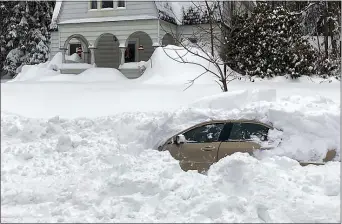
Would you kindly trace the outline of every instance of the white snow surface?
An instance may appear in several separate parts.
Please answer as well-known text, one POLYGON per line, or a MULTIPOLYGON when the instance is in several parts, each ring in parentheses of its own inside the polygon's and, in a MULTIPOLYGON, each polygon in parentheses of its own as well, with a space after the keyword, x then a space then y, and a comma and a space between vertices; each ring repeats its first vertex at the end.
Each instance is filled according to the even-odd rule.
MULTIPOLYGON (((149 61, 145 63, 146 69, 142 76, 139 78, 143 83, 148 84, 188 84, 192 80, 196 79, 196 83, 199 84, 213 84, 217 78, 211 73, 207 73, 197 78, 196 77, 205 72, 205 68, 217 74, 218 70, 213 64, 206 60, 186 51, 184 48, 171 45, 164 47, 158 47, 154 52, 149 61), (192 65, 192 62, 197 63, 192 65), (202 67, 197 64, 199 64, 205 67, 202 67)), ((204 57, 207 56, 198 50, 197 53, 204 57)))
MULTIPOLYGON (((134 112, 95 118, 85 118, 67 119, 56 116, 49 119, 31 119, 5 112, 1 113, 1 152, 2 176, 1 180, 2 222, 165 222, 336 222, 340 222, 340 162, 330 162, 324 166, 317 167, 313 166, 302 167, 295 161, 281 155, 317 158, 322 157, 327 146, 339 147, 339 108, 328 100, 317 98, 292 97, 281 101, 251 101, 232 110, 220 110, 216 108, 204 108, 188 107, 169 112, 134 112), (206 176, 195 172, 183 172, 176 161, 166 152, 159 152, 152 149, 155 143, 171 134, 197 122, 213 118, 240 118, 240 117, 257 119, 266 122, 272 122, 276 127, 283 128, 283 145, 273 151, 276 156, 262 155, 257 159, 244 154, 237 154, 226 158, 213 165, 206 176), (324 130, 324 132, 312 132, 312 130, 324 130)), ((234 99, 231 92, 227 97, 217 96, 223 101, 230 101, 234 99)), ((248 95, 254 96, 259 94, 255 92, 248 95)), ((202 105, 209 101, 205 99, 202 105)))
MULTIPOLYGON (((159 47, 146 65, 146 71, 140 79, 128 80, 117 69, 91 68, 78 75, 63 75, 51 70, 50 64, 59 64, 58 60, 35 66, 27 67, 11 82, 1 83, 1 222, 296 222, 317 223, 340 222, 340 82, 322 82, 315 78, 304 77, 296 81, 287 80, 283 77, 271 80, 237 80, 229 83, 229 93, 221 93, 216 83, 207 75, 202 77, 188 90, 184 91, 186 81, 196 76, 202 69, 188 64, 179 64, 163 54, 159 47), (256 153, 255 158, 245 154, 235 154, 225 158, 212 166, 206 176, 193 171, 183 172, 169 153, 156 151, 156 146, 174 134, 199 122, 214 119, 237 119, 241 118, 257 120, 271 124, 279 130, 270 131, 270 138, 278 145, 274 150, 256 153), (335 160, 323 166, 311 166, 302 167, 294 160, 321 161, 328 149, 336 149, 338 154, 335 160)), ((187 54, 188 59, 202 63, 199 59, 187 54)))

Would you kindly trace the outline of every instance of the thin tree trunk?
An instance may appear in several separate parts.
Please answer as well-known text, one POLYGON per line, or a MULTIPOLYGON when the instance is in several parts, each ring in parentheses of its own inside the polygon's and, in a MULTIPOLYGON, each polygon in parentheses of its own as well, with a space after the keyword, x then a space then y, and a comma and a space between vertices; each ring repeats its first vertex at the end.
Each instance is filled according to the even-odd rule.
MULTIPOLYGON (((331 18, 328 22, 329 26, 329 32, 331 40, 332 52, 332 53, 335 57, 337 54, 337 44, 335 39, 334 41, 334 33, 333 31, 335 27, 333 26, 335 26, 333 21, 332 20, 331 18)), ((334 7, 334 6, 332 2, 328 2, 328 8, 329 12, 334 10, 331 8, 334 7)))
POLYGON ((224 78, 222 80, 222 88, 223 86, 222 90, 225 92, 228 92, 227 81, 227 65, 228 64, 224 63, 224 78))
POLYGON ((328 41, 328 36, 329 38, 328 31, 329 26, 328 28, 327 15, 327 2, 325 2, 324 17, 324 38, 325 54, 325 58, 328 58, 328 46, 329 48, 328 41))

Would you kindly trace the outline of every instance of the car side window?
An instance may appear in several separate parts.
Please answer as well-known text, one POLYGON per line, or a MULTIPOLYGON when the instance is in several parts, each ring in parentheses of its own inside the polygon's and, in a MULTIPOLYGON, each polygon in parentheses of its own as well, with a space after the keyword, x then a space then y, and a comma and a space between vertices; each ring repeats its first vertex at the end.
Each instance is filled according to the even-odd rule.
POLYGON ((260 124, 252 123, 234 123, 230 134, 229 139, 230 140, 236 141, 251 140, 256 138, 262 141, 267 141, 267 139, 269 128, 260 124))
POLYGON ((222 123, 218 123, 216 124, 209 124, 198 127, 195 128, 184 133, 183 134, 185 137, 187 141, 187 143, 198 143, 213 142, 217 142, 219 138, 221 132, 224 126, 224 124, 222 123))

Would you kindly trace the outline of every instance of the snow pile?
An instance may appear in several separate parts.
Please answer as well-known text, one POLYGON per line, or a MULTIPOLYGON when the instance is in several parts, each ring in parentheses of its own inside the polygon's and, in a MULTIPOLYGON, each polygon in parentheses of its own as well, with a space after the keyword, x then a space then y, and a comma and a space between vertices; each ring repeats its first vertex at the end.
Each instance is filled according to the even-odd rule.
POLYGON ((70 56, 66 56, 67 60, 75 62, 75 63, 62 64, 62 53, 58 52, 51 60, 44 63, 36 65, 24 65, 21 71, 14 79, 8 82, 28 81, 35 82, 48 82, 52 81, 59 82, 113 82, 126 81, 127 79, 119 70, 112 68, 94 68, 93 65, 78 62, 81 60, 77 54, 74 54, 70 56), (86 70, 78 75, 72 74, 60 74, 59 69, 63 68, 85 68, 86 70))
POLYGON ((91 83, 100 82, 123 82, 128 80, 119 70, 112 68, 88 68, 88 69, 81 73, 77 75, 71 74, 61 74, 57 76, 41 78, 39 81, 48 82, 48 81, 67 82, 91 83))
POLYGON ((270 132, 270 138, 276 144, 282 143, 275 150, 269 151, 265 151, 259 155, 260 157, 272 155, 285 156, 302 161, 314 161, 321 162, 325 156, 328 149, 335 149, 337 152, 336 160, 340 160, 340 105, 335 102, 323 97, 304 97, 298 96, 286 97, 276 100, 273 98, 277 93, 273 90, 240 91, 228 93, 222 93, 215 96, 207 97, 181 109, 176 111, 169 117, 155 130, 150 135, 152 139, 151 145, 155 148, 164 141, 178 132, 198 123, 214 119, 247 119, 256 120, 273 125, 277 129, 270 132))
POLYGON ((211 97, 213 101, 220 99, 223 105, 234 100, 240 100, 244 94, 251 97, 235 109, 219 108, 219 103, 211 104, 208 98, 202 100, 215 108, 194 108, 200 101, 189 107, 185 107, 173 112, 128 113, 91 119, 87 118, 65 119, 58 117, 47 119, 31 119, 3 112, 1 116, 1 153, 2 175, 1 182, 1 222, 255 222, 340 222, 340 162, 330 162, 323 166, 313 166, 301 167, 297 162, 286 157, 265 155, 259 155, 257 159, 244 154, 237 154, 227 157, 211 167, 207 175, 181 171, 178 162, 173 159, 168 152, 159 152, 150 148, 159 140, 194 123, 210 119, 230 119, 247 118, 273 123, 275 127, 283 129, 282 143, 272 154, 299 158, 320 160, 328 146, 340 149, 340 122, 339 105, 325 98, 313 97, 291 97, 277 101, 270 98, 262 99, 267 91, 256 91, 252 94, 239 92, 235 96, 230 92, 225 98, 221 95, 211 97), (317 156, 310 153, 313 149, 317 156))
POLYGON ((54 76, 59 74, 60 73, 54 70, 50 69, 49 68, 49 63, 47 62, 45 63, 44 63, 36 65, 24 65, 22 68, 20 73, 19 73, 11 80, 8 82, 27 81, 38 81, 43 77, 47 77, 54 76))
POLYGON ((276 89, 265 89, 263 90, 255 89, 250 91, 242 90, 238 91, 226 92, 202 98, 189 105, 192 107, 197 108, 201 108, 205 109, 208 108, 213 109, 232 110, 238 108, 247 104, 248 103, 262 101, 267 101, 271 102, 276 100, 276 89))
POLYGON ((82 60, 77 53, 75 53, 71 55, 65 55, 66 61, 68 63, 72 62, 77 63, 79 63, 84 62, 82 60))
MULTIPOLYGON (((217 68, 212 64, 206 60, 188 52, 184 48, 171 45, 166 46, 168 47, 159 47, 155 50, 150 59, 146 64, 146 69, 142 76, 138 79, 144 83, 149 84, 185 84, 189 83, 189 81, 194 79, 205 71, 205 67, 214 73, 218 74, 217 68), (183 63, 183 59, 186 62, 191 62, 189 63, 183 63)), ((216 77, 211 73, 207 73, 197 79, 195 84, 202 84, 215 83, 216 77)), ((204 57, 208 57, 201 50, 197 49, 193 49, 193 51, 204 57)))

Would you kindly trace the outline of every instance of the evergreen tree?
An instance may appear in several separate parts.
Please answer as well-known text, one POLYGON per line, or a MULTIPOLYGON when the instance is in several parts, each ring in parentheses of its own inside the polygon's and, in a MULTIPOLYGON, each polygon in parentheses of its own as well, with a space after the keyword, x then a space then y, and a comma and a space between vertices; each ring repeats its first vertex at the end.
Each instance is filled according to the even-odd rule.
POLYGON ((31 17, 32 25, 28 34, 28 41, 29 39, 28 46, 29 52, 26 63, 29 64, 36 64, 44 62, 48 59, 49 55, 49 50, 50 38, 51 36, 48 27, 51 22, 50 6, 48 2, 44 1, 39 1, 35 2, 30 2, 30 7, 32 7, 34 13, 31 17))
POLYGON ((296 78, 302 75, 312 75, 315 69, 316 54, 314 48, 302 37, 297 14, 290 13, 281 6, 274 9, 268 4, 264 2, 258 2, 257 6, 252 14, 250 18, 244 18, 239 15, 235 15, 234 20, 235 27, 227 38, 227 42, 224 55, 224 59, 231 68, 241 73, 253 76, 268 77, 289 74, 292 78, 296 78))
POLYGON ((7 32, 5 35, 5 40, 7 44, 7 49, 11 49, 7 55, 4 65, 4 70, 10 75, 14 75, 17 69, 22 63, 25 59, 27 46, 27 37, 29 26, 27 19, 29 15, 25 2, 16 2, 11 11, 11 16, 7 28, 7 32))
POLYGON ((43 1, 7 1, 1 3, 0 8, 4 18, 1 25, 2 31, 0 38, 1 48, 1 57, 5 59, 3 69, 6 73, 12 76, 16 73, 17 68, 25 64, 36 64, 44 62, 48 59, 50 39, 50 32, 48 28, 51 22, 51 18, 55 2, 43 1))

